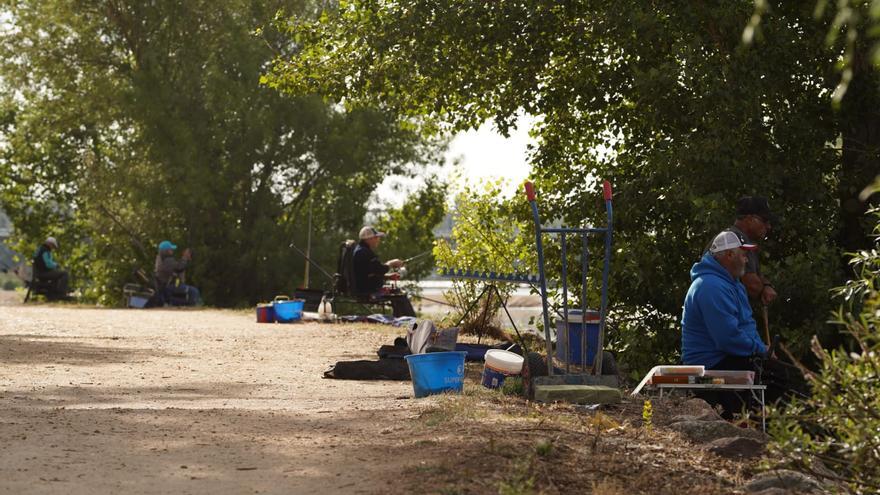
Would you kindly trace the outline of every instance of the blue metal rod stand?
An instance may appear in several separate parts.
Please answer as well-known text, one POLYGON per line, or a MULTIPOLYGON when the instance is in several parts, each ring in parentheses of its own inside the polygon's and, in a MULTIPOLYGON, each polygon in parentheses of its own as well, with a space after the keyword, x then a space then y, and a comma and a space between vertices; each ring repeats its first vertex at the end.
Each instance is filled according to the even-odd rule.
MULTIPOLYGON (((581 307, 583 319, 587 315, 586 298, 587 275, 589 264, 589 253, 587 243, 587 235, 604 235, 604 254, 602 278, 598 343, 592 370, 593 374, 601 373, 605 325, 607 313, 607 292, 610 269, 611 246, 613 229, 612 198, 611 182, 603 181, 603 190, 608 224, 603 228, 590 227, 578 228, 557 227, 549 228, 542 227, 536 199, 536 190, 531 182, 525 182, 525 192, 530 205, 535 226, 535 238, 538 260, 538 280, 541 292, 545 338, 547 351, 548 376, 554 375, 553 358, 553 349, 550 332, 550 323, 543 241, 543 234, 560 234, 562 257, 563 316, 566 330, 566 347, 570 346, 568 328, 568 287, 567 280, 568 270, 566 234, 573 234, 582 238, 581 260, 582 268, 581 282, 582 286, 581 307)), ((583 357, 580 364, 586 364, 586 328, 584 319, 581 350, 583 357)), ((565 368, 567 373, 570 365, 569 349, 565 348, 564 353, 565 368)))

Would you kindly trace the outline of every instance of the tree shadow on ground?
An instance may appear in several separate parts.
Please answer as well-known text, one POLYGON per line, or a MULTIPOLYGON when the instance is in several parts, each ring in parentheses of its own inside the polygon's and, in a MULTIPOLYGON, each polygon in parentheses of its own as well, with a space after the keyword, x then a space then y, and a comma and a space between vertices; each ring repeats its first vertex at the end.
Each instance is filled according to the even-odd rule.
POLYGON ((258 386, 252 384, 213 382, 209 384, 203 383, 194 383, 161 385, 137 387, 118 387, 96 386, 89 384, 43 388, 35 391, 15 390, 8 390, 4 393, 0 392, 0 407, 38 407, 83 408, 96 407, 105 408, 115 404, 124 405, 149 403, 165 407, 191 407, 195 402, 219 399, 239 400, 258 386))
POLYGON ((0 465, 6 466, 6 489, 35 490, 45 493, 384 493, 391 491, 403 467, 418 458, 417 447, 402 433, 379 431, 400 421, 385 411, 357 411, 322 414, 314 412, 305 414, 287 410, 204 409, 69 409, 65 408, 0 408, 0 441, 6 446, 0 454, 0 465))
POLYGON ((115 346, 100 346, 75 342, 71 340, 60 340, 57 335, 49 336, 30 334, 9 334, 0 336, 0 363, 7 364, 41 364, 50 363, 68 365, 83 366, 131 362, 132 360, 150 357, 165 357, 169 355, 152 349, 127 348, 115 346))

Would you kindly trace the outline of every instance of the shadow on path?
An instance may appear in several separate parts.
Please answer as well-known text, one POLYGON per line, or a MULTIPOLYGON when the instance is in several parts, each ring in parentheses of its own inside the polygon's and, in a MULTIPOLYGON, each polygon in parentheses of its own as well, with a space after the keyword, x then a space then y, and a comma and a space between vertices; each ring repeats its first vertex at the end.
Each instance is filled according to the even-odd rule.
POLYGON ((17 408, 7 403, 0 411, 0 466, 4 466, 4 487, 14 493, 28 492, 77 494, 108 493, 388 493, 397 477, 392 474, 417 460, 416 448, 402 431, 379 434, 379 430, 400 421, 385 411, 355 411, 330 414, 299 414, 289 411, 245 411, 233 409, 184 410, 180 409, 107 409, 17 408), (53 424, 53 429, 42 428, 44 424, 53 424))
POLYGON ((7 364, 45 364, 50 363, 81 366, 130 362, 137 359, 142 359, 150 357, 166 357, 168 354, 149 349, 136 349, 113 346, 100 346, 76 342, 71 340, 59 340, 59 336, 49 336, 29 334, 8 335, 0 335, 0 363, 7 364))

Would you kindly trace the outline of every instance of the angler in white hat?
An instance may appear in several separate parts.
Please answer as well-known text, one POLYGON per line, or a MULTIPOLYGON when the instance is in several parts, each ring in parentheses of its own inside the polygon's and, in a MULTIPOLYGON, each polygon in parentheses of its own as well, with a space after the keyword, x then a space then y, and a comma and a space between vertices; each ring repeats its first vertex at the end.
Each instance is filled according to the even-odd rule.
POLYGON ((397 258, 382 263, 375 252, 386 234, 369 225, 363 227, 359 233, 359 241, 354 250, 352 256, 354 286, 352 292, 358 296, 389 301, 392 305, 394 317, 407 316, 416 316, 411 303, 406 295, 398 289, 391 289, 384 286, 389 271, 393 268, 402 268, 405 262, 397 258))
MULTIPOLYGON (((689 365, 703 365, 707 369, 730 370, 754 370, 754 357, 766 356, 768 349, 759 336, 745 287, 740 280, 746 272, 747 252, 756 250, 757 246, 748 242, 735 231, 725 230, 715 236, 708 250, 691 269, 691 285, 685 298, 682 319, 682 363, 689 365)), ((722 405, 727 415, 740 411, 742 404, 735 394, 718 394, 717 403, 722 405)))

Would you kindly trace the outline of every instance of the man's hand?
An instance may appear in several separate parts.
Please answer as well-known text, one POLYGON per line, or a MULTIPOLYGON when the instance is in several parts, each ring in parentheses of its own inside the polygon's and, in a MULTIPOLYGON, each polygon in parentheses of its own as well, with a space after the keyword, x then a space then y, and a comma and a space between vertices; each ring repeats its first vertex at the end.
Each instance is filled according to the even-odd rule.
POLYGON ((777 294, 774 288, 770 284, 765 284, 760 295, 761 297, 761 301, 765 306, 768 305, 772 302, 777 298, 777 294))
POLYGON ((399 268, 403 266, 405 264, 403 260, 397 259, 391 259, 393 260, 388 260, 385 264, 391 268, 399 268))

